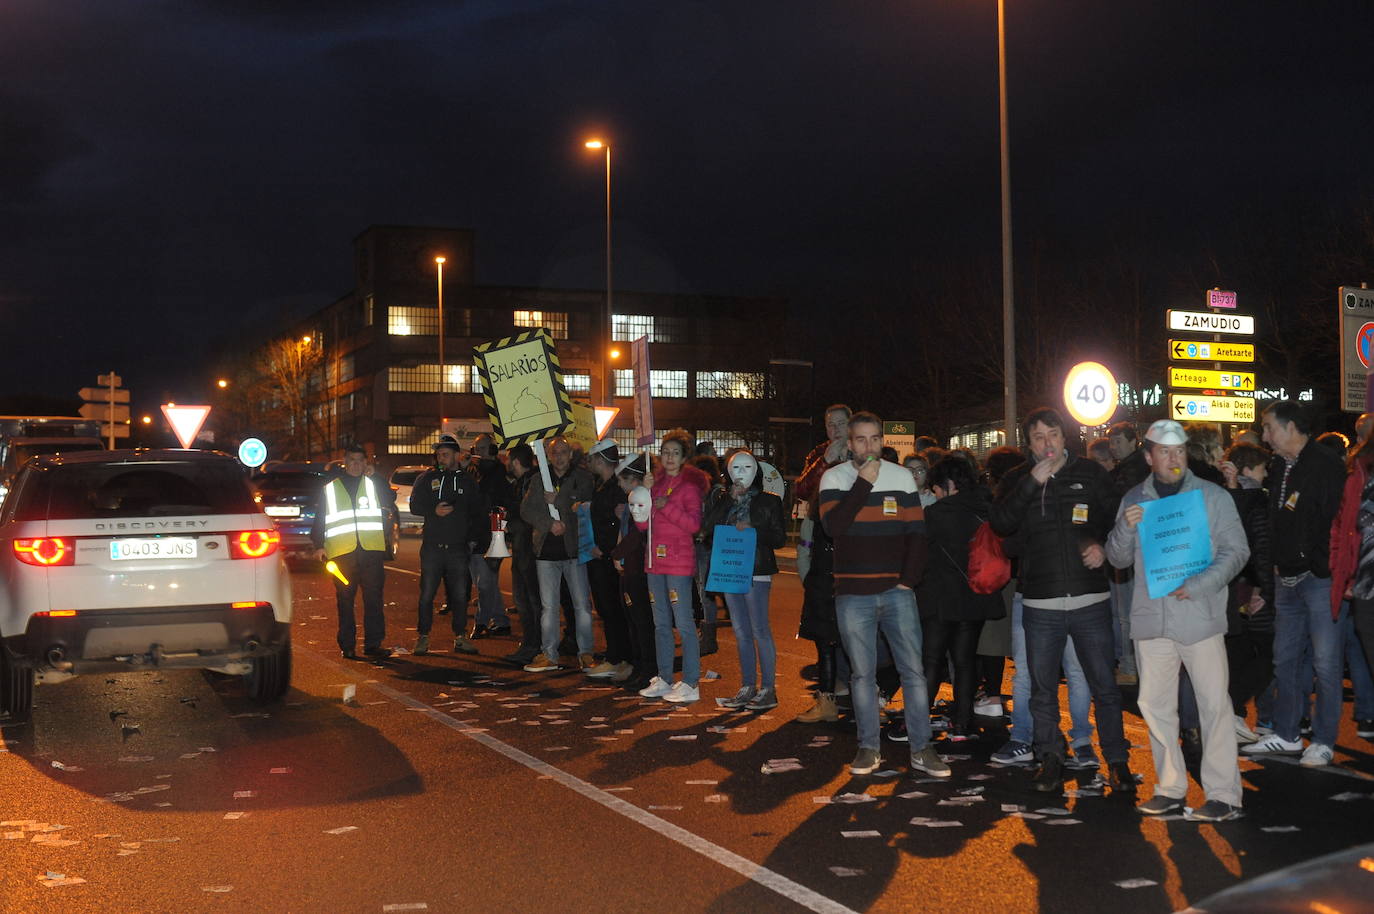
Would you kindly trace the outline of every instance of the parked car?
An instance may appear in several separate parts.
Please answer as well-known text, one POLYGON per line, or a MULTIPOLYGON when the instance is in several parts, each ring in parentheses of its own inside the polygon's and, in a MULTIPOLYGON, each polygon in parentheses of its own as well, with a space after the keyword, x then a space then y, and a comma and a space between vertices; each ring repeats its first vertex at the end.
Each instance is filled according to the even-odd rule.
POLYGON ((398 466, 391 474, 389 482, 395 496, 401 530, 413 529, 417 530, 423 527, 423 517, 410 512, 410 499, 412 487, 417 478, 432 467, 420 465, 398 466))
POLYGON ((292 616, 292 584, 284 566, 280 535, 255 501, 242 468, 233 457, 218 452, 187 450, 120 450, 36 457, 16 477, 14 491, 0 510, 0 710, 17 719, 30 715, 35 682, 50 684, 83 674, 150 669, 205 669, 243 677, 250 696, 259 701, 276 700, 288 690, 291 672, 290 627, 292 616))
POLYGON ((329 477, 324 467, 312 462, 289 463, 281 462, 252 478, 254 499, 272 521, 282 538, 282 551, 287 562, 313 559, 315 551, 310 535, 321 491, 329 477))
MULTIPOLYGON (((282 538, 282 549, 289 566, 314 561, 316 548, 310 536, 323 487, 327 481, 343 473, 331 471, 332 463, 325 466, 312 462, 279 462, 254 477, 254 498, 273 521, 282 538)), ((388 520, 386 532, 389 556, 394 557, 399 540, 399 523, 395 513, 388 520)))

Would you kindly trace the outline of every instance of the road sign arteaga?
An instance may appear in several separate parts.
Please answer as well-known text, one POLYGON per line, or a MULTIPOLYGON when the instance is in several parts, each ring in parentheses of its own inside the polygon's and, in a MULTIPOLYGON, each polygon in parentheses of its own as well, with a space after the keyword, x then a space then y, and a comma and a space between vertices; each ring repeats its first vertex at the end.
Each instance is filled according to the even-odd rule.
POLYGON ((1173 330, 1203 333, 1215 333, 1237 335, 1254 335, 1254 316, 1242 314, 1220 314, 1169 309, 1168 314, 1168 329, 1173 330))
POLYGON ((1169 415, 1176 420, 1183 421, 1195 420, 1202 421, 1248 423, 1254 422, 1256 418, 1256 404, 1254 399, 1242 397, 1211 397, 1177 394, 1169 394, 1169 415))
POLYGON ((1170 387, 1177 387, 1203 389, 1227 389, 1253 391, 1255 386, 1255 373, 1244 371, 1221 371, 1171 366, 1168 370, 1168 383, 1170 387))
POLYGON ((1341 407, 1343 411, 1360 412, 1365 411, 1367 379, 1370 367, 1374 364, 1374 290, 1343 286, 1338 290, 1338 306, 1340 318, 1340 369, 1341 407))
POLYGON ((1168 339, 1169 358, 1176 360, 1220 361, 1225 362, 1253 362, 1255 358, 1255 345, 1246 343, 1216 342, 1168 339))
POLYGON ((1071 416, 1079 423, 1086 426, 1099 426, 1109 421, 1117 410, 1119 391, 1117 383, 1109 369, 1098 362, 1080 362, 1072 367, 1066 377, 1063 394, 1065 404, 1071 416))
POLYGON ((1212 308, 1236 309, 1237 305, 1237 296, 1235 292, 1217 289, 1208 290, 1206 299, 1207 307, 1212 308))

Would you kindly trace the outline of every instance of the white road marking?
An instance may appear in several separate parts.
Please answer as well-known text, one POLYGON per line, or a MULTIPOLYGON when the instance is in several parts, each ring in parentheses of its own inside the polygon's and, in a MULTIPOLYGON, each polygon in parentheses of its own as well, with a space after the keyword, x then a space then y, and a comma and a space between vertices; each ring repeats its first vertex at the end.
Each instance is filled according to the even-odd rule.
MULTIPOLYGON (((407 694, 380 683, 367 683, 367 687, 411 709, 422 712, 431 719, 506 757, 663 836, 818 914, 859 914, 853 910, 778 873, 718 845, 526 753, 407 694)), ((347 674, 354 672, 310 651, 297 651, 297 655, 305 655, 313 662, 347 674)))

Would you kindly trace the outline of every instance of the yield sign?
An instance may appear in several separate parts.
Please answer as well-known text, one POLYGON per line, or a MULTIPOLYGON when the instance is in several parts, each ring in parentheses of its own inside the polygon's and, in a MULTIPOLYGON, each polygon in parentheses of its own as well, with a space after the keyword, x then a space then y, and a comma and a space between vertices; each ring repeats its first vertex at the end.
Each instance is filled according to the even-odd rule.
POLYGON ((166 404, 161 407, 162 412, 174 431, 183 448, 190 448, 209 414, 211 407, 207 405, 181 406, 166 404))

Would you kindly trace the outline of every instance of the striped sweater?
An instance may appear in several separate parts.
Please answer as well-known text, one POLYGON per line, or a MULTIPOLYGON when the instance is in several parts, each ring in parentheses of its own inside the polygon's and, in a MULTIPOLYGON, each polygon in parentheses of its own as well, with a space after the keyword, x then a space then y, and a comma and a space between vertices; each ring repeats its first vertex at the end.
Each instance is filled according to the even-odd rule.
POLYGON ((861 479, 851 460, 826 470, 820 484, 819 508, 821 523, 834 541, 834 574, 836 594, 877 594, 902 584, 913 589, 925 569, 927 545, 923 512, 913 477, 909 471, 890 462, 882 462, 876 484, 861 479))

